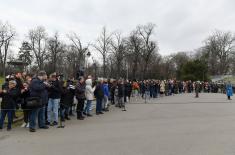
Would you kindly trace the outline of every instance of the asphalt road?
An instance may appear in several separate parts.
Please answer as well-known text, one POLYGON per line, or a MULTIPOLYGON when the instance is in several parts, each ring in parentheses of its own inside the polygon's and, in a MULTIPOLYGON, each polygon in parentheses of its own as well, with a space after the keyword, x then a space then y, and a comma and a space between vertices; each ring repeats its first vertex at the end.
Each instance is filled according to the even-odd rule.
POLYGON ((4 131, 0 132, 0 155, 235 155, 235 101, 226 101, 226 96, 222 94, 201 94, 199 99, 194 98, 194 94, 187 94, 183 95, 179 95, 152 100, 147 100, 146 104, 141 99, 132 99, 132 103, 127 105, 127 112, 123 112, 119 109, 112 107, 111 111, 101 116, 95 116, 82 121, 73 120, 66 123, 65 129, 58 129, 54 127, 48 130, 39 130, 35 133, 30 133, 25 129, 17 128, 10 132, 4 131))

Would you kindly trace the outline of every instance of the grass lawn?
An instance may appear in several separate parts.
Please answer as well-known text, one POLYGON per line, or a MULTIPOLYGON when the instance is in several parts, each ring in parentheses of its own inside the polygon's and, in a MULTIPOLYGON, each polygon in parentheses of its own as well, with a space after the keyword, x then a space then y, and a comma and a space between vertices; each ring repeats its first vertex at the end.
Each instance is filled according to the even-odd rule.
POLYGON ((0 77, 0 85, 1 87, 4 82, 4 78, 2 77, 0 77))

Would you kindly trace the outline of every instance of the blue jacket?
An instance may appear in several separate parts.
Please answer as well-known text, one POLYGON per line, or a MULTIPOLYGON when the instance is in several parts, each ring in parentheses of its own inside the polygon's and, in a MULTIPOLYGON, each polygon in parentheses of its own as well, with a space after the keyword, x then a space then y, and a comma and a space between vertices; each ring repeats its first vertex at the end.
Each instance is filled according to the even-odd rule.
POLYGON ((46 86, 43 81, 38 78, 33 78, 29 87, 30 93, 30 97, 40 97, 42 101, 42 102, 44 105, 47 104, 48 100, 48 94, 46 86))
POLYGON ((108 84, 103 84, 103 91, 105 96, 109 97, 109 89, 108 84))
POLYGON ((231 84, 227 84, 226 86, 226 90, 227 96, 233 96, 233 88, 231 84))

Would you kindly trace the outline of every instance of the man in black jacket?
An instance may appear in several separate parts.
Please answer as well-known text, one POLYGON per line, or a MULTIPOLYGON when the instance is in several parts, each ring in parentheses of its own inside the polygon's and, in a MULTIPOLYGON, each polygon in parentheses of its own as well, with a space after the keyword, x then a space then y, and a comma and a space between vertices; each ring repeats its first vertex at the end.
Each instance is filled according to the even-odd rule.
POLYGON ((77 119, 82 120, 84 120, 83 111, 85 99, 86 99, 85 94, 85 87, 86 87, 84 78, 83 77, 79 77, 79 79, 78 83, 76 87, 76 98, 78 102, 77 107, 77 119))
POLYGON ((16 81, 12 80, 8 82, 10 83, 9 84, 8 89, 6 89, 0 90, 0 97, 2 97, 1 111, 0 124, 0 130, 3 129, 3 126, 6 115, 8 116, 8 121, 7 130, 9 131, 11 130, 11 126, 13 119, 13 113, 15 106, 16 102, 16 98, 20 95, 17 89, 16 88, 16 81))
POLYGON ((29 123, 30 132, 35 132, 36 130, 36 119, 38 116, 38 122, 39 128, 45 129, 49 129, 48 128, 45 124, 45 106, 48 101, 48 94, 47 89, 50 85, 44 81, 47 79, 47 75, 45 71, 40 71, 36 77, 32 79, 31 83, 29 87, 30 95, 30 97, 36 97, 40 98, 40 102, 42 102, 42 106, 40 107, 35 108, 30 110, 29 123))
POLYGON ((56 74, 52 74, 50 78, 49 85, 50 83, 49 94, 49 98, 47 110, 47 123, 53 123, 50 125, 58 125, 58 113, 60 100, 62 91, 62 87, 60 82, 57 77, 56 74), (54 117, 51 117, 52 116, 54 117))
POLYGON ((102 109, 102 103, 104 96, 104 91, 102 86, 103 82, 103 80, 100 80, 98 83, 94 92, 94 94, 96 98, 96 115, 98 115, 103 114, 102 109))

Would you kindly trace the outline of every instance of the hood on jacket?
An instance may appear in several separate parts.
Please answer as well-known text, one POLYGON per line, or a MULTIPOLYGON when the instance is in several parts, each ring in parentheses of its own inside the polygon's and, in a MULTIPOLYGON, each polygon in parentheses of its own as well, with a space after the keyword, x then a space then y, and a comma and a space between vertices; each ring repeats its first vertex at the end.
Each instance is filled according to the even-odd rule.
POLYGON ((92 86, 92 79, 88 79, 85 81, 86 85, 88 85, 92 86))

